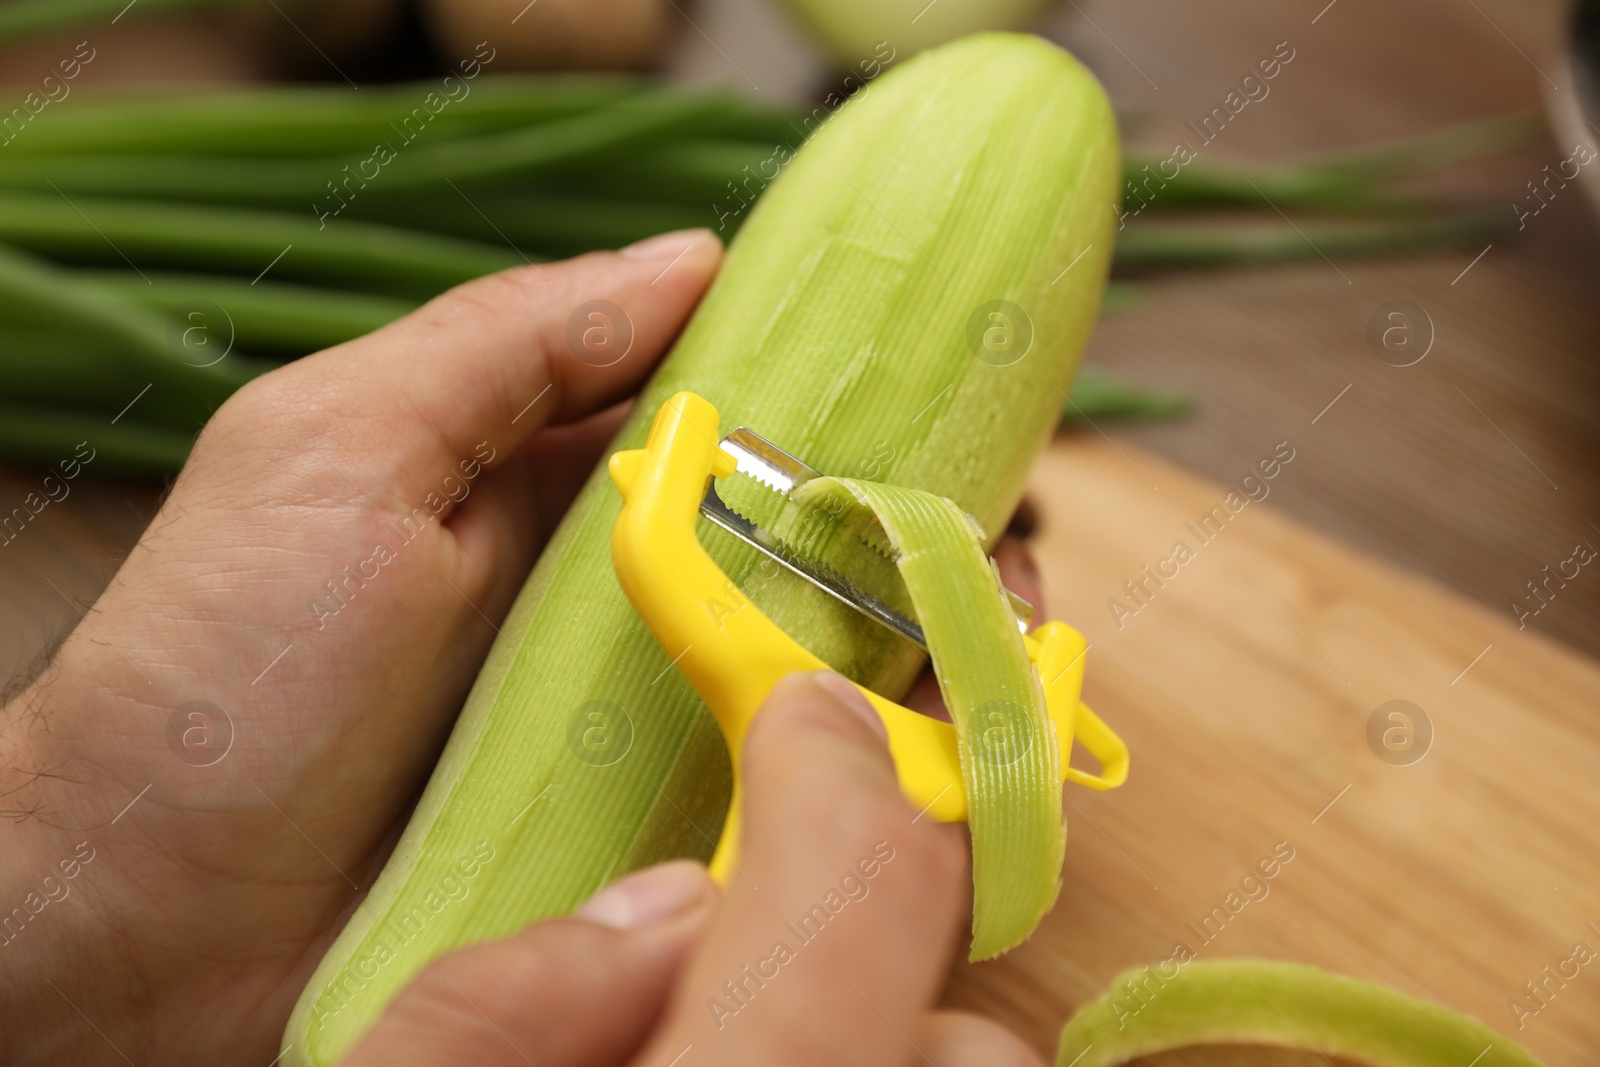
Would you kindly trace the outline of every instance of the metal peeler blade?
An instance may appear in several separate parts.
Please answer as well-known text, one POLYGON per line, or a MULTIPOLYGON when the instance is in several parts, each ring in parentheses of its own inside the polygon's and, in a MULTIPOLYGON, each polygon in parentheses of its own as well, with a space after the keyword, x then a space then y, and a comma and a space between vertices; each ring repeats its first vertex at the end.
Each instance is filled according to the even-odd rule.
MULTIPOLYGON (((710 481, 699 509, 709 520, 829 594, 927 651, 925 636, 919 624, 828 567, 787 550, 778 540, 728 506, 716 493, 714 478, 710 481)), ((748 429, 740 426, 721 440, 720 448, 735 459, 739 471, 785 496, 810 479, 820 476, 819 472, 748 429)), ((1010 590, 1005 590, 1021 631, 1026 633, 1034 611, 1033 605, 1010 590)))

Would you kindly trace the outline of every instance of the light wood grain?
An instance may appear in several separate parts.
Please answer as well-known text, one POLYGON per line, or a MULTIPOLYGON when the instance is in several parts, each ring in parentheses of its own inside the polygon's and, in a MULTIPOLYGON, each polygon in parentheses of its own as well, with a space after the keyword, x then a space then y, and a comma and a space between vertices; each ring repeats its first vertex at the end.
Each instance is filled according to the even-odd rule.
MULTIPOLYGON (((1194 419, 1125 431, 1142 446, 1212 478, 1230 478, 1264 436, 1300 430, 1348 384, 1352 390, 1318 423, 1315 448, 1280 499, 1289 512, 1507 614, 1529 580, 1587 536, 1600 548, 1590 507, 1600 489, 1594 451, 1600 381, 1593 356, 1600 338, 1600 238, 1589 203, 1571 186, 1519 231, 1511 207, 1543 169, 1571 152, 1552 141, 1489 163, 1447 170, 1426 185, 1458 205, 1501 214, 1509 228, 1463 276, 1482 247, 1390 261, 1314 257, 1278 268, 1168 274, 1152 281, 1140 309, 1104 319, 1088 351, 1090 362, 1151 384, 1180 385, 1198 400, 1194 419), (1409 369, 1386 366, 1366 346, 1366 321, 1380 305, 1398 298, 1424 306, 1435 327, 1436 343, 1426 360, 1409 369)), ((1322 0, 1292 5, 1245 0, 1174 4, 1153 0, 1085 0, 1062 11, 1050 30, 1086 59, 1111 90, 1134 149, 1169 150, 1257 59, 1285 40, 1297 51, 1264 100, 1251 104, 1200 155, 1199 163, 1276 160, 1418 133, 1482 116, 1537 110, 1552 87, 1564 3, 1439 0, 1322 0)), ((1538 618, 1539 631, 1600 655, 1600 580, 1575 583, 1538 618)), ((1129 225, 1160 221, 1152 211, 1129 225)))
MULTIPOLYGON (((1591 1063, 1600 1042, 1600 961, 1586 968, 1519 1032, 1506 1001, 1581 940, 1599 950, 1600 865, 1592 843, 1600 814, 1600 667, 1427 581, 1331 541, 1282 515, 1271 500, 1247 505, 1203 547, 1185 526, 1224 500, 1227 490, 1148 455, 1089 437, 1057 441, 1036 467, 1031 490, 1043 518, 1038 540, 1051 616, 1069 620, 1091 639, 1085 699, 1127 739, 1133 751, 1133 777, 1120 792, 1070 791, 1067 877, 1059 906, 1030 943, 997 963, 957 968, 950 1000, 997 1016, 1046 1049, 1066 1016, 1123 968, 1164 958, 1182 940, 1205 958, 1258 956, 1314 963, 1437 1001, 1512 1034, 1553 1067, 1591 1063), (1414 701, 1436 729, 1432 748, 1419 763, 1397 767, 1378 760, 1365 739, 1368 716, 1391 698, 1414 701), (1275 843, 1286 841, 1296 850, 1263 899, 1248 904, 1206 945, 1191 929, 1275 843), (1182 539, 1197 555, 1119 629, 1105 603, 1182 539)), ((1294 477, 1293 461, 1274 480, 1294 477)))

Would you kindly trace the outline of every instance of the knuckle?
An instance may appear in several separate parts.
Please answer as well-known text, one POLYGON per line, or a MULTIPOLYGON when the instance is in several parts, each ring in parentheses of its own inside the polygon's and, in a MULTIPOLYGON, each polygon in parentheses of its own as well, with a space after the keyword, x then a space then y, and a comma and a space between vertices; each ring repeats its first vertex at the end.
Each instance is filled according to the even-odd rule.
POLYGON ((223 469, 241 468, 253 478, 280 477, 298 468, 283 461, 307 452, 307 441, 322 441, 338 423, 337 416, 327 408, 324 399, 330 387, 323 371, 302 363, 271 370, 236 390, 202 427, 192 447, 188 467, 215 473, 223 469))
POLYGON ((338 371, 340 360, 321 358, 332 349, 262 373, 234 391, 216 411, 206 425, 219 437, 231 437, 236 434, 279 436, 288 431, 291 422, 296 426, 318 428, 327 420, 328 394, 343 384, 338 371))
POLYGON ((207 428, 218 427, 226 431, 236 428, 251 428, 265 421, 271 411, 269 400, 261 390, 273 389, 281 383, 285 368, 277 368, 237 389, 217 409, 207 424, 207 428))
POLYGON ((264 390, 280 390, 284 367, 267 373, 236 390, 221 404, 201 429, 191 450, 191 457, 207 457, 229 450, 254 439, 265 429, 270 427, 276 415, 264 390))
POLYGON ((494 299, 495 284, 491 281, 498 275, 471 281, 438 295, 412 313, 412 324, 416 329, 418 338, 425 341, 448 333, 463 323, 476 319, 501 315, 505 309, 494 299))
POLYGON ((582 277, 593 269, 603 253, 590 253, 555 264, 528 264, 511 267, 458 285, 430 302, 426 307, 433 312, 445 311, 452 320, 463 313, 501 315, 512 309, 529 306, 546 306, 553 298, 558 302, 572 296, 573 280, 582 277))
POLYGON ((411 314, 415 324, 429 332, 449 331, 467 323, 500 319, 526 305, 539 294, 533 288, 533 267, 514 267, 464 282, 434 297, 411 314))
POLYGON ((455 288, 442 295, 429 305, 431 311, 446 311, 450 320, 477 315, 499 315, 505 312, 508 304, 514 305, 526 297, 528 288, 517 268, 476 279, 455 288))

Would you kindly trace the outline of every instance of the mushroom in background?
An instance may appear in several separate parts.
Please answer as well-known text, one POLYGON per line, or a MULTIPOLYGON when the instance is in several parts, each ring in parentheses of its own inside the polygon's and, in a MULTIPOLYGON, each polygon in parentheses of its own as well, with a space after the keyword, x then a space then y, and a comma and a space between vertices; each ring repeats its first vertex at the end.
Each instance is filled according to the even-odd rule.
POLYGON ((903 59, 941 43, 979 31, 1022 29, 1032 23, 1049 0, 832 0, 786 0, 789 7, 822 47, 842 65, 851 66, 874 54, 881 42, 892 46, 895 59, 903 59))
POLYGON ((480 42, 487 41, 496 49, 496 70, 626 70, 646 67, 655 59, 666 36, 667 8, 661 0, 421 0, 422 17, 440 50, 449 55, 469 55, 480 42))

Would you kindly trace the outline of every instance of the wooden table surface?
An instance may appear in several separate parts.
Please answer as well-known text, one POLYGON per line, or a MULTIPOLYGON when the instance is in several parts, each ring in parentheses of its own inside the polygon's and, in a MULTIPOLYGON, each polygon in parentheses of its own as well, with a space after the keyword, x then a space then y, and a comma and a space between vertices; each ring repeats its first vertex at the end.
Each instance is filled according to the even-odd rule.
MULTIPOLYGON (((1031 485, 1042 517, 1038 536, 1049 613, 1072 621, 1089 640, 1084 700, 1129 742, 1133 764, 1128 785, 1107 794, 1069 787, 1067 863, 1061 900, 1031 941, 997 962, 957 967, 949 1001, 1002 1019, 1042 1050, 1052 1049, 1062 1021, 1124 969, 1167 959, 1180 941, 1202 958, 1260 957, 1309 963, 1386 985, 1477 1017, 1555 1067, 1591 1064, 1600 1045, 1600 975, 1583 970, 1534 1014, 1513 1014, 1507 1000, 1528 997, 1522 985, 1571 956, 1578 941, 1600 950, 1600 855, 1592 845, 1600 814, 1600 665, 1430 581, 1323 536, 1267 502, 1245 504, 1207 544, 1193 530, 1230 489, 1128 446, 1080 438, 1056 443, 1036 466, 1031 485), (1293 857, 1235 914, 1204 924, 1250 869, 1276 849, 1293 857), (1195 551, 1171 579, 1133 601, 1124 592, 1182 539, 1195 551), (1368 720, 1395 699, 1411 702, 1411 735, 1371 741, 1368 720), (1108 610, 1114 597, 1131 611, 1108 610)), ((1247 1062, 1227 1055, 1170 1054, 1169 1065, 1247 1062)), ((1272 481, 1285 482, 1314 451, 1309 438, 1272 481)), ((1248 1062, 1282 1064, 1301 1059, 1258 1052, 1248 1062)))
MULTIPOLYGON (((1279 267, 1173 274, 1147 279, 1138 309, 1106 319, 1091 344, 1089 360, 1138 380, 1182 386, 1199 401, 1194 418, 1163 426, 1106 428, 1108 432, 1220 481, 1235 480, 1270 440, 1315 438, 1292 477, 1275 488, 1276 504, 1317 528, 1443 583, 1513 619, 1513 601, 1534 605, 1526 588, 1588 538, 1600 548, 1595 408, 1600 398, 1600 230, 1575 186, 1460 276, 1477 250, 1384 261, 1311 260, 1279 267), (1365 342, 1367 320, 1379 305, 1397 298, 1419 303, 1435 323, 1436 343, 1421 364, 1399 369, 1377 360, 1365 342)), ((1296 51, 1264 99, 1244 110, 1201 158, 1212 160, 1270 159, 1422 132, 1446 123, 1537 108, 1549 83, 1560 5, 1556 0, 1314 0, 1287 5, 1255 0, 1160 3, 1153 0, 1073 0, 1052 11, 1040 28, 1078 52, 1108 84, 1137 147, 1164 148, 1217 103, 1245 71, 1284 40, 1296 51)), ((65 597, 92 598, 153 509, 156 488, 86 480, 28 536, 0 552, 0 662, 23 663, 76 613, 65 597)), ((769 98, 820 93, 836 78, 774 1, 703 0, 687 15, 666 69, 686 81, 724 81, 769 98)), ((128 19, 88 73, 108 79, 178 75, 199 80, 225 80, 248 72, 249 63, 213 34, 128 19)), ((1510 207, 1544 165, 1570 154, 1549 142, 1492 164, 1446 172, 1436 187, 1466 204, 1510 207)), ((1584 573, 1529 622, 1530 629, 1600 655, 1600 579, 1584 573)), ((32 473, 0 469, 0 502, 20 499, 34 485, 32 473)), ((0 82, 32 79, 27 53, 0 60, 0 82)))

